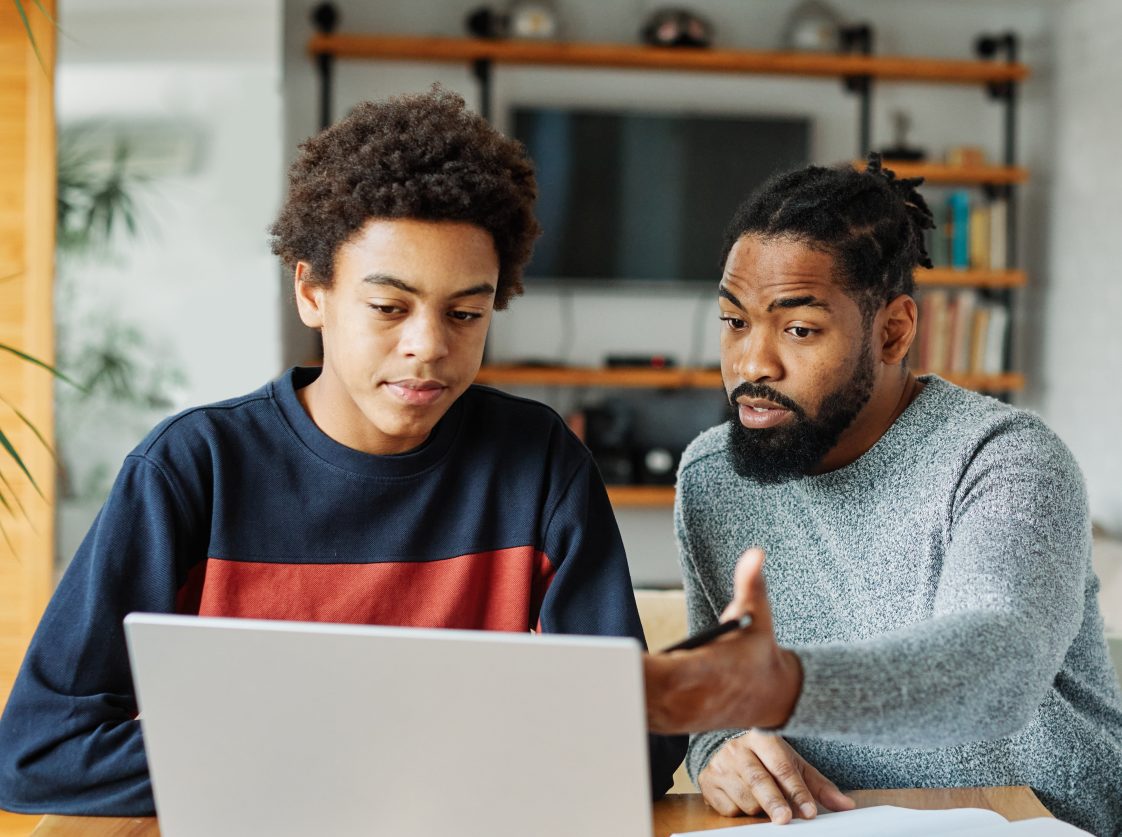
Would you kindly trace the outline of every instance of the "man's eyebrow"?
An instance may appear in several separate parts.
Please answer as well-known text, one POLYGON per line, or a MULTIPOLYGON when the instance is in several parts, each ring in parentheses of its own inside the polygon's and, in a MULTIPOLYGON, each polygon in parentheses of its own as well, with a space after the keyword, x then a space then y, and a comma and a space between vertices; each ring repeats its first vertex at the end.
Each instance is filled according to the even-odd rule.
POLYGON ((796 297, 788 297, 775 300, 766 308, 767 312, 770 313, 777 309, 788 309, 804 307, 810 307, 819 308, 827 312, 832 312, 830 305, 824 300, 818 298, 811 295, 805 295, 796 297))
POLYGON ((720 298, 724 298, 728 300, 737 307, 743 310, 743 306, 736 296, 731 293, 724 285, 719 285, 718 295, 720 298))
MULTIPOLYGON (((418 296, 426 296, 423 292, 411 285, 395 277, 385 274, 370 274, 362 279, 365 284, 385 285, 418 296)), ((456 299, 482 295, 493 296, 496 292, 495 286, 486 282, 482 282, 451 294, 449 298, 456 299)))

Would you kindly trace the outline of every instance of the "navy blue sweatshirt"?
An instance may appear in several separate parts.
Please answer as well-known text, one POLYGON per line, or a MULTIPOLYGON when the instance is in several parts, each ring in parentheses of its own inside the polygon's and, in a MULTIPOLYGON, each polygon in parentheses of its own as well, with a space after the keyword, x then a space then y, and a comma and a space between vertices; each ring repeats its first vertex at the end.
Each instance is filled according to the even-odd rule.
MULTIPOLYGON (((588 452, 553 411, 537 403, 476 385, 459 398, 421 447, 405 454, 375 457, 340 445, 318 430, 299 402, 295 391, 315 379, 318 369, 295 369, 251 395, 187 411, 160 424, 126 459, 109 496, 41 619, 0 722, 0 807, 16 812, 132 816, 155 813, 123 631, 123 616, 136 611, 394 625, 642 637, 624 550, 604 487, 588 452)), ((685 739, 651 736, 651 780, 655 796, 665 793, 685 750, 685 739)))

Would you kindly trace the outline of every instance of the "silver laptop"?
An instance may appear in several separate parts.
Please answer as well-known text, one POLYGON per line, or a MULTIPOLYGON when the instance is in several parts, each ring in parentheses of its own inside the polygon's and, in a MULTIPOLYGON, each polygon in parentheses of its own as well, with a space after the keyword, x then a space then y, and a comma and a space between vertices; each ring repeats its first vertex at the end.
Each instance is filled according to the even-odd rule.
POLYGON ((640 646, 634 640, 131 614, 124 623, 161 830, 164 837, 375 835, 382 837, 650 837, 652 826, 640 646))

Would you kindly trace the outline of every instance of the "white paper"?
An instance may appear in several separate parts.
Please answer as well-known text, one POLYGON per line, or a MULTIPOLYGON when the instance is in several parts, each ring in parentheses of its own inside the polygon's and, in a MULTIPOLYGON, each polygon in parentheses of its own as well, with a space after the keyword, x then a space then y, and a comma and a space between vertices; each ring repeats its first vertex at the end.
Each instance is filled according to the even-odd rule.
POLYGON ((785 825, 766 823, 690 832, 689 835, 711 835, 715 837, 766 837, 770 834, 782 834, 800 837, 896 837, 903 834, 913 837, 933 837, 950 834, 962 837, 1080 837, 1088 833, 1053 818, 1039 818, 1011 823, 995 811, 973 808, 964 808, 937 810, 921 810, 889 806, 877 806, 849 811, 821 814, 812 820, 796 819, 785 825))
POLYGON ((1009 823, 997 831, 984 829, 973 829, 961 833, 957 837, 983 837, 995 833, 1005 837, 1093 837, 1090 833, 1057 819, 1045 817, 1031 819, 1009 823))
POLYGON ((813 837, 817 835, 833 837, 899 837, 902 833, 912 837, 929 837, 951 833, 957 834, 982 829, 979 833, 1009 824, 1004 817, 990 810, 966 808, 939 810, 920 810, 889 806, 877 806, 849 811, 820 814, 812 820, 796 819, 785 825, 769 823, 691 832, 692 836, 702 834, 723 837, 766 837, 770 834, 782 834, 791 837, 813 837))

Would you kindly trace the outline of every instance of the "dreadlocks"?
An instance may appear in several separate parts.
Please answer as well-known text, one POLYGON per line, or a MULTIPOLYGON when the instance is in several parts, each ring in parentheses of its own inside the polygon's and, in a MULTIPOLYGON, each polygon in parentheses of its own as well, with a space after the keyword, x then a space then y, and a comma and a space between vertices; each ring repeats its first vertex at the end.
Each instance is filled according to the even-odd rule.
POLYGON ((839 274, 837 278, 861 308, 867 320, 882 305, 899 295, 914 293, 913 271, 918 267, 933 267, 924 242, 924 231, 935 228, 932 213, 917 189, 924 178, 899 178, 882 164, 881 155, 871 152, 864 172, 845 166, 833 168, 813 166, 774 177, 738 208, 726 232, 721 261, 723 266, 735 242, 744 235, 792 239, 832 254, 839 274))

